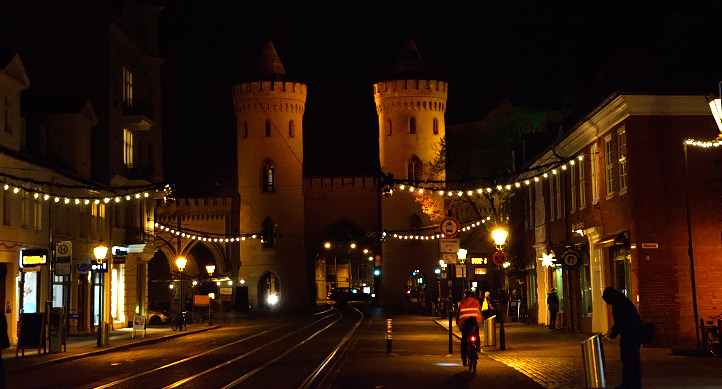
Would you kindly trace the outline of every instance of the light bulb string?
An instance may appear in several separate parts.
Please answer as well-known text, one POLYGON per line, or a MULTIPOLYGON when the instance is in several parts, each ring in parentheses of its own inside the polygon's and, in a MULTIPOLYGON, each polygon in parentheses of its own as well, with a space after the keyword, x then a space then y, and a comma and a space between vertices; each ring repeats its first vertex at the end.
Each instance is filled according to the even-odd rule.
MULTIPOLYGON (((111 204, 126 201, 146 199, 150 197, 150 193, 163 192, 165 198, 173 193, 170 184, 146 186, 144 190, 133 191, 121 194, 117 193, 107 193, 104 195, 88 196, 84 195, 74 195, 66 193, 60 194, 38 188, 34 189, 26 186, 29 181, 25 181, 21 184, 10 181, 0 181, 0 190, 21 196, 25 195, 31 196, 38 201, 44 201, 69 205, 111 204)), ((90 187, 86 187, 85 190, 94 190, 90 187)))
POLYGON ((180 228, 167 225, 159 222, 154 223, 156 229, 158 229, 162 232, 166 232, 173 236, 206 242, 223 243, 233 243, 260 238, 262 234, 258 232, 242 233, 231 235, 218 234, 216 233, 199 231, 181 227, 180 228))
MULTIPOLYGON (((381 235, 382 239, 387 238, 406 240, 429 240, 442 239, 446 237, 446 234, 439 230, 440 225, 435 225, 408 230, 384 230, 381 235), (434 232, 429 233, 430 229, 434 232)), ((478 227, 491 221, 491 216, 486 217, 469 222, 461 223, 460 232, 466 232, 478 227)))
POLYGON ((583 153, 572 158, 558 161, 556 163, 544 165, 548 167, 542 172, 531 175, 518 175, 506 184, 499 184, 494 186, 478 187, 473 189, 468 187, 458 187, 454 189, 450 189, 445 186, 428 186, 421 182, 399 179, 391 179, 392 185, 397 189, 401 191, 407 191, 411 193, 424 194, 435 194, 442 197, 461 197, 465 195, 470 197, 515 190, 525 186, 529 186, 533 183, 548 179, 550 177, 559 175, 569 170, 578 163, 581 163, 584 159, 583 153))

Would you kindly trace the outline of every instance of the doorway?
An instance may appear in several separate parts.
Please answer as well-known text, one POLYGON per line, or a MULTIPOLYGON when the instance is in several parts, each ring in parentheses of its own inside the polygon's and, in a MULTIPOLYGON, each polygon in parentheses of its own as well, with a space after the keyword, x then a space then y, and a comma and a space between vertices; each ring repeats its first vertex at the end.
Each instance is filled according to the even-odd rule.
POLYGON ((268 272, 263 275, 259 281, 258 289, 258 299, 259 297, 258 305, 267 309, 272 309, 278 307, 280 304, 280 283, 278 278, 275 274, 268 272))

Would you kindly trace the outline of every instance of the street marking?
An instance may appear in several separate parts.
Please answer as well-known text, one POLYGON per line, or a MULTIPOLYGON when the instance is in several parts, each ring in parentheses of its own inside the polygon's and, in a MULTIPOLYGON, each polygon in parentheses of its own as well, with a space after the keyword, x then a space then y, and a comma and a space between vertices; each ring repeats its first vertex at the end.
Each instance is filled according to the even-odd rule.
POLYGON ((290 325, 281 325, 241 339, 220 346, 188 357, 156 368, 133 375, 93 388, 94 389, 102 389, 109 388, 134 379, 162 370, 166 369, 171 367, 200 357, 227 347, 247 341, 260 336, 274 330, 285 327, 290 325))
POLYGON ((334 314, 322 318, 304 327, 293 332, 291 332, 275 340, 257 347, 245 353, 225 362, 191 376, 187 377, 172 384, 166 386, 162 389, 169 389, 178 387, 197 378, 242 359, 243 359, 271 345, 279 342, 320 322, 329 318, 334 314))

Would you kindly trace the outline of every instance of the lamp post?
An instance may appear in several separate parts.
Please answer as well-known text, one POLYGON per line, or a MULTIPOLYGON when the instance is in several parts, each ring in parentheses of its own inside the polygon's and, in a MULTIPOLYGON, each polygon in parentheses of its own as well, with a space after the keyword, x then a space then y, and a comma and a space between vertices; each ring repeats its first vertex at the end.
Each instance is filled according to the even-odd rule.
MULTIPOLYGON (((502 251, 508 237, 509 233, 506 227, 500 226, 498 225, 492 229, 491 233, 491 237, 494 242, 496 246, 498 251, 502 251)), ((505 327, 504 329, 505 316, 503 311, 499 309, 500 316, 499 325, 500 323, 499 336, 499 345, 500 350, 505 350, 505 327)))
MULTIPOLYGON (((209 298, 208 304, 209 308, 208 317, 208 322, 209 326, 212 325, 212 309, 211 305, 215 295, 214 293, 210 293, 208 294, 209 298)), ((213 274, 215 269, 215 265, 211 264, 205 266, 205 268, 208 274, 210 280, 213 274)))
POLYGON ((100 245, 94 248, 93 252, 96 262, 99 266, 97 272, 99 283, 99 287, 98 316, 97 343, 97 347, 102 347, 104 343, 104 338, 103 334, 105 327, 103 311, 104 301, 104 279, 103 264, 106 258, 108 251, 108 246, 100 245))
POLYGON ((178 256, 175 261, 177 267, 179 272, 180 277, 179 306, 179 331, 185 327, 184 300, 183 302, 183 272, 187 264, 187 259, 183 256, 178 256))

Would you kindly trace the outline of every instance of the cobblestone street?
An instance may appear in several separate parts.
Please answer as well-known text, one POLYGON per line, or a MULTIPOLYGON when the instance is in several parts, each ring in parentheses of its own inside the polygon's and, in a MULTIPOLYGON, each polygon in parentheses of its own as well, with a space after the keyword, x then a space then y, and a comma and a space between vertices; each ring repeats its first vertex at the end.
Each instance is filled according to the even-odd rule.
MULTIPOLYGON (((560 331, 553 331, 542 327, 513 323, 506 325, 506 351, 485 351, 485 355, 518 371, 546 388, 564 389, 585 387, 580 344, 587 336, 583 334, 572 334, 560 331)), ((702 387, 717 388, 722 387, 722 375, 718 374, 722 366, 722 358, 690 357, 672 355, 670 349, 658 348, 642 348, 642 361, 643 383, 645 387, 659 388, 702 387)), ((606 363, 606 375, 608 387, 614 387, 621 382, 621 365, 619 359, 619 349, 616 341, 603 343, 606 363)), ((446 320, 437 320, 437 324, 448 329, 446 320)), ((455 335, 460 336, 457 328, 454 324, 455 335)))

